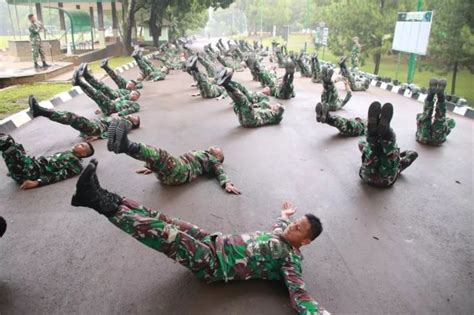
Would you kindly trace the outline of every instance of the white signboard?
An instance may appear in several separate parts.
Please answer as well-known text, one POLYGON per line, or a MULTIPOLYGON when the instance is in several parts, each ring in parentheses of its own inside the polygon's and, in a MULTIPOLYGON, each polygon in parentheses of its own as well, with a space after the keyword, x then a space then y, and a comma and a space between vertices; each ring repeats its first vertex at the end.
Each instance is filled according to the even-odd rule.
POLYGON ((315 44, 325 46, 327 46, 328 37, 329 29, 326 27, 318 27, 316 28, 315 37, 315 44))
POLYGON ((422 55, 426 55, 431 27, 433 12, 431 11, 422 11, 418 12, 398 12, 394 36, 392 45, 392 49, 394 50, 422 55))

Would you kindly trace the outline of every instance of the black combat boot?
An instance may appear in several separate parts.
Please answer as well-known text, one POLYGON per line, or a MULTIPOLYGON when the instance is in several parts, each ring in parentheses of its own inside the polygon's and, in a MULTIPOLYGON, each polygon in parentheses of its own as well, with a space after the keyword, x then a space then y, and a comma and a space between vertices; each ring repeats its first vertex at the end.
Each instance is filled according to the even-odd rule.
POLYGON ((109 66, 108 65, 109 58, 106 58, 102 60, 100 66, 103 70, 105 68, 109 66))
POLYGON ((0 215, 0 237, 2 237, 6 231, 7 225, 7 224, 6 220, 2 217, 0 215))
POLYGON ((377 129, 379 122, 381 110, 381 104, 378 102, 373 102, 370 106, 368 112, 368 124, 367 122, 368 135, 372 137, 376 135, 377 133, 377 129))
POLYGON ((91 208, 95 210, 99 213, 109 217, 113 216, 117 211, 123 199, 118 195, 101 188, 96 174, 97 160, 93 159, 88 165, 79 178, 76 186, 76 190, 71 201, 71 205, 77 207, 81 206, 91 208))
POLYGON ((390 123, 393 116, 393 105, 390 103, 385 103, 382 108, 381 110, 379 123, 378 125, 377 132, 383 139, 390 140, 392 139, 392 133, 390 130, 390 123))
POLYGON ((37 62, 34 62, 34 68, 36 69, 40 69, 41 68, 37 62))
POLYGON ((30 113, 32 114, 33 118, 40 116, 47 117, 49 118, 54 111, 53 110, 44 108, 39 105, 37 101, 33 95, 30 95, 29 97, 28 104, 29 102, 30 113))
POLYGON ((127 136, 128 130, 126 122, 122 120, 115 119, 111 123, 108 130, 108 142, 107 146, 108 150, 113 152, 117 154, 121 153, 134 154, 139 151, 139 144, 134 142, 130 141, 127 136))
POLYGON ((408 150, 400 153, 400 159, 401 157, 400 166, 401 167, 400 172, 401 172, 411 165, 417 158, 418 157, 418 153, 416 151, 408 150))
POLYGON ((42 67, 45 68, 47 68, 51 66, 52 65, 47 64, 46 61, 43 61, 42 63, 42 67))
POLYGON ((223 68, 218 74, 216 83, 220 86, 224 86, 224 87, 228 86, 228 85, 232 78, 233 74, 233 70, 229 68, 223 68))

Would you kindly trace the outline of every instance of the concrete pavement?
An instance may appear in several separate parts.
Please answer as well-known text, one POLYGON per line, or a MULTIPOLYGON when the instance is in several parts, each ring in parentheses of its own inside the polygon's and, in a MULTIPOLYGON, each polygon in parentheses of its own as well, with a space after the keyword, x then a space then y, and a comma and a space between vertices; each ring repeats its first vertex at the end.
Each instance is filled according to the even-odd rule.
MULTIPOLYGON (((372 87, 366 92, 356 92, 346 108, 337 114, 366 117, 368 105, 374 100, 393 103, 395 108, 393 124, 401 149, 416 149, 420 157, 390 189, 374 189, 359 181, 360 154, 357 147, 358 138, 341 138, 333 127, 316 123, 314 109, 323 87, 298 76, 295 80, 296 98, 284 102, 288 109, 280 125, 254 129, 241 128, 227 99, 220 101, 192 98, 191 76, 175 70, 162 82, 146 82, 142 95, 142 127, 132 132, 129 138, 164 148, 176 154, 217 144, 223 147, 226 157, 224 165, 235 185, 244 192, 240 197, 226 194, 214 179, 202 178, 191 184, 178 187, 161 186, 153 175, 143 176, 133 172, 143 164, 124 155, 117 156, 107 151, 105 141, 94 142, 99 163, 98 175, 104 187, 211 230, 233 233, 269 229, 284 200, 291 200, 299 209, 299 215, 311 212, 321 217, 325 230, 313 244, 304 249, 303 273, 308 290, 319 303, 334 314, 440 313, 449 314, 470 314, 474 308, 472 271, 473 251, 473 164, 473 122, 455 115, 457 126, 442 147, 424 147, 415 141, 415 115, 422 110, 422 104, 392 93, 372 87)), ((0 314, 126 314, 294 314, 284 283, 255 281, 207 285, 195 279, 191 273, 159 253, 147 248, 116 228, 92 210, 70 206, 70 199, 75 188, 76 178, 30 191, 23 191, 7 176, 5 164, 0 162, 0 212, 9 222, 8 230, 0 242, 0 314)), ((69 147, 80 140, 76 131, 41 117, 11 133, 32 155, 47 155, 69 147)), ((91 118, 96 107, 84 94, 59 107, 91 118)), ((259 89, 247 70, 235 77, 251 88, 259 89)), ((137 69, 124 73, 129 79, 137 76, 137 69)))

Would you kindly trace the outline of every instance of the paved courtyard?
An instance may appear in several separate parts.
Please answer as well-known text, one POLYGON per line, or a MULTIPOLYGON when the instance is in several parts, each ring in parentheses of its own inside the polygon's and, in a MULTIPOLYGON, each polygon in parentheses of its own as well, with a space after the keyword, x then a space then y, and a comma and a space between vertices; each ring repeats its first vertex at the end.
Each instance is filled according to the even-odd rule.
MULTIPOLYGON (((226 194, 214 179, 203 178, 178 188, 160 185, 153 175, 143 176, 133 172, 143 164, 125 155, 116 155, 107 151, 105 141, 95 142, 99 178, 104 187, 171 215, 193 222, 209 230, 233 233, 270 229, 283 201, 289 200, 298 207, 300 215, 310 211, 322 219, 325 231, 312 245, 303 248, 303 273, 308 291, 323 306, 333 314, 471 314, 474 308, 473 289, 473 121, 456 115, 457 126, 442 147, 424 147, 415 141, 416 114, 422 110, 422 104, 374 87, 365 92, 356 92, 346 107, 338 113, 346 117, 365 116, 371 101, 391 102, 395 109, 393 124, 400 148, 419 151, 419 157, 391 189, 376 189, 361 183, 358 174, 361 159, 357 146, 358 138, 341 138, 333 127, 316 123, 314 107, 322 91, 322 86, 295 75, 296 98, 282 102, 287 108, 281 125, 252 129, 241 128, 228 99, 220 101, 189 97, 195 90, 190 75, 174 70, 163 82, 146 82, 142 95, 141 128, 130 133, 130 139, 164 148, 175 154, 216 144, 222 146, 226 157, 224 166, 235 185, 244 193, 240 196, 226 194)), ((192 274, 163 255, 144 246, 116 228, 92 210, 69 206, 77 178, 29 191, 22 191, 6 174, 5 164, 0 162, 0 212, 8 221, 8 231, 0 241, 0 314, 294 314, 284 283, 254 281, 207 285, 194 278, 192 274)), ((47 155, 68 148, 80 140, 76 131, 43 118, 36 119, 11 133, 33 155, 47 155)), ((95 104, 83 94, 58 108, 94 118, 95 104)), ((260 89, 247 70, 234 77, 253 89, 260 89)), ((137 68, 124 73, 127 78, 137 77, 137 68)))

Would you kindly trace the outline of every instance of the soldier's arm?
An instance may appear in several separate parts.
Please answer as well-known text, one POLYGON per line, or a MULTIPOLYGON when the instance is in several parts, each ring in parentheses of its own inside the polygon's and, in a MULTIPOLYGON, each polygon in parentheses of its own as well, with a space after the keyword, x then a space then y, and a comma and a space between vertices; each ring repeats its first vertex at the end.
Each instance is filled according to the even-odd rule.
POLYGON ((137 102, 127 101, 126 100, 127 104, 122 108, 122 110, 117 113, 118 115, 118 116, 122 117, 130 114, 138 112, 140 110, 140 106, 137 102))
POLYGON ((283 265, 281 270, 284 278, 285 283, 289 291, 292 306, 299 314, 303 314, 307 315, 312 314, 318 314, 318 304, 309 294, 306 290, 304 280, 302 279, 302 275, 300 262, 300 258, 295 255, 291 255, 283 265))

